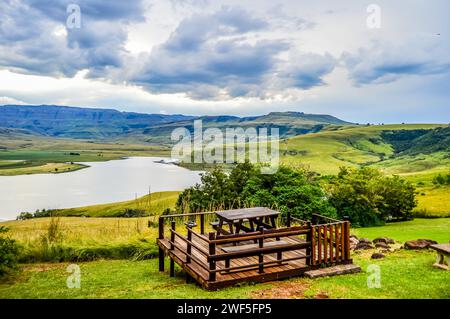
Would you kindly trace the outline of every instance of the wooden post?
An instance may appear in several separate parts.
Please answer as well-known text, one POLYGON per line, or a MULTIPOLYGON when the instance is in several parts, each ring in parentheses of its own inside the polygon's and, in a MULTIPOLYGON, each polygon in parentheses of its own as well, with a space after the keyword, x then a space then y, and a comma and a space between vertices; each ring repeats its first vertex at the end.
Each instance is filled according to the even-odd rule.
MULTIPOLYGON (((217 244, 209 242, 209 255, 212 256, 216 254, 216 245, 217 244)), ((211 271, 216 270, 216 262, 213 260, 212 260, 208 263, 210 263, 209 267, 211 271)), ((210 272, 209 275, 209 280, 211 281, 215 281, 216 279, 216 273, 214 272, 210 272)), ((216 236, 215 232, 210 232, 208 237, 210 241, 214 241, 216 237, 216 236)))
POLYGON ((340 259, 340 241, 339 232, 340 224, 336 224, 335 227, 335 253, 336 261, 339 261, 340 259))
MULTIPOLYGON (((159 217, 158 223, 159 235, 158 237, 160 241, 161 240, 164 239, 164 219, 163 217, 159 217)), ((164 271, 164 252, 162 248, 160 246, 159 249, 158 257, 159 263, 159 271, 162 272, 164 271)))
POLYGON ((346 261, 350 260, 350 225, 349 221, 345 221, 345 257, 346 261))
POLYGON ((170 277, 174 277, 174 272, 175 274, 174 269, 174 261, 171 257, 170 259, 170 277))
POLYGON ((312 231, 311 222, 307 222, 307 226, 309 227, 309 231, 307 235, 306 236, 306 241, 309 242, 309 246, 306 249, 306 255, 308 256, 306 259, 306 265, 309 266, 311 265, 311 253, 314 249, 315 248, 311 245, 313 244, 312 239, 312 231))
POLYGON ((164 239, 164 219, 163 217, 159 217, 158 224, 159 234, 158 238, 160 239, 164 239))
POLYGON ((191 256, 190 258, 192 248, 191 244, 192 238, 192 230, 189 226, 187 230, 188 231, 187 236, 187 240, 188 240, 187 244, 187 248, 186 263, 190 263, 191 261, 191 256))
POLYGON ((329 225, 329 258, 330 263, 334 262, 333 261, 333 238, 334 232, 333 225, 329 225))
POLYGON ((291 215, 289 211, 287 214, 286 226, 289 227, 287 228, 291 227, 291 215))
POLYGON ((312 250, 311 255, 311 265, 315 265, 316 263, 316 237, 317 229, 314 227, 316 226, 311 225, 310 234, 311 232, 311 246, 312 250))
POLYGON ((170 249, 173 250, 174 250, 175 236, 175 229, 176 225, 175 221, 172 221, 171 224, 171 235, 170 239, 171 237, 170 249))
POLYGON ((345 252, 345 223, 341 223, 341 248, 340 257, 341 261, 345 260, 346 257, 345 252))
MULTIPOLYGON (((173 250, 174 250, 175 234, 175 225, 176 225, 175 221, 172 221, 171 224, 171 238, 170 249, 173 250)), ((174 269, 174 261, 172 257, 170 257, 170 277, 174 277, 175 272, 174 269)))
POLYGON ((325 263, 329 262, 328 261, 328 256, 327 258, 328 252, 328 248, 327 243, 328 237, 327 239, 328 231, 328 227, 329 226, 325 225, 323 227, 323 258, 325 263))
POLYGON ((318 261, 319 265, 321 264, 323 259, 322 252, 322 226, 319 225, 316 227, 318 239, 318 245, 317 243, 318 249, 318 261))
POLYGON ((203 236, 204 235, 205 229, 205 216, 206 215, 202 214, 200 216, 200 232, 203 236))
MULTIPOLYGON (((264 265, 262 264, 264 261, 264 257, 263 253, 259 253, 259 273, 263 273, 264 271, 264 265)), ((264 238, 262 237, 258 239, 259 244, 259 248, 262 249, 263 247, 264 238)), ((262 226, 260 226, 259 229, 261 235, 265 234, 264 233, 264 230, 262 226)))

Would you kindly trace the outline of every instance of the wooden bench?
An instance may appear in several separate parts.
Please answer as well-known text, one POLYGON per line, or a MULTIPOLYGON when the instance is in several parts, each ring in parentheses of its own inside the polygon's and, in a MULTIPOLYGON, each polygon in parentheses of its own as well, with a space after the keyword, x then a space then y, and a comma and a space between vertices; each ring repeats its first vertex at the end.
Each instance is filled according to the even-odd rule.
POLYGON ((431 245, 430 248, 437 251, 437 259, 435 264, 433 265, 435 266, 446 270, 450 270, 450 243, 448 244, 441 244, 431 245), (445 262, 445 257, 447 260, 446 264, 445 262))

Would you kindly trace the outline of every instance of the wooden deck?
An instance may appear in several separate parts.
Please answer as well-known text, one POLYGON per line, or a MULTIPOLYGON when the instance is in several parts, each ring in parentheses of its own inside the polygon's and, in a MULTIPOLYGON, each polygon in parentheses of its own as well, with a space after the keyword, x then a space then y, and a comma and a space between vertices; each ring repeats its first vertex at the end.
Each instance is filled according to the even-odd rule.
MULTIPOLYGON (((276 280, 301 275, 310 268, 305 263, 306 249, 291 251, 285 253, 284 258, 304 258, 285 262, 279 264, 276 258, 276 253, 263 255, 263 261, 267 263, 263 273, 259 273, 257 266, 250 266, 259 263, 259 258, 255 256, 249 257, 238 258, 230 260, 230 267, 242 267, 249 266, 240 270, 220 271, 216 273, 216 277, 214 281, 209 280, 209 264, 205 255, 195 250, 192 252, 196 259, 187 264, 187 243, 177 238, 175 242, 175 249, 171 251, 169 238, 158 241, 158 245, 164 250, 164 253, 172 259, 203 287, 209 290, 214 290, 242 282, 262 282, 276 280)), ((206 242, 196 238, 192 242, 208 252, 208 246, 206 242)), ((301 242, 299 238, 291 237, 284 240, 290 243, 296 243, 301 242)), ((217 263, 217 267, 225 268, 225 261, 221 261, 217 263)), ((252 244, 250 240, 247 244, 252 244)), ((270 240, 275 242, 275 239, 270 240)), ((229 244, 223 247, 230 246, 229 244)))
POLYGON ((289 217, 284 227, 273 229, 260 229, 254 232, 229 235, 218 235, 214 231, 205 235, 205 218, 209 213, 182 215, 161 216, 159 223, 159 237, 157 241, 159 248, 159 270, 164 272, 164 257, 168 256, 170 260, 170 275, 174 276, 174 264, 178 264, 185 272, 189 281, 191 277, 207 290, 214 290, 244 282, 263 282, 303 275, 306 271, 320 267, 351 263, 349 251, 349 227, 348 222, 334 221, 329 220, 329 224, 319 224, 315 225, 289 217), (191 227, 181 226, 181 232, 176 230, 176 218, 189 218, 191 224, 200 218, 200 232, 195 232, 191 227), (166 235, 163 222, 170 221, 170 226, 166 235), (301 222, 300 226, 291 226, 294 221, 301 222))

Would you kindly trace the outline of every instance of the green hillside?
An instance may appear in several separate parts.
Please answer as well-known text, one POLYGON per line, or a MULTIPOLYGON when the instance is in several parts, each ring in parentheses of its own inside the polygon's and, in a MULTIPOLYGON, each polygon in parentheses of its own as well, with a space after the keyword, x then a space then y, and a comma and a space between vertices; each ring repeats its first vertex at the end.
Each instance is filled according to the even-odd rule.
MULTIPOLYGON (((384 138, 388 132, 423 130, 432 132, 444 125, 426 124, 404 124, 401 125, 348 126, 333 128, 320 132, 286 139, 280 142, 281 162, 289 166, 295 166, 302 165, 322 174, 334 174, 338 172, 340 166, 350 166, 373 165, 378 164, 380 168, 397 166, 396 170, 392 168, 388 173, 401 173, 399 168, 406 160, 407 154, 403 155, 395 150, 392 140, 384 138)), ((445 156, 434 153, 429 148, 423 147, 424 159, 431 163, 422 167, 418 165, 412 170, 416 172, 439 168, 447 160, 445 156), (437 161, 433 163, 432 157, 438 157, 437 161)))

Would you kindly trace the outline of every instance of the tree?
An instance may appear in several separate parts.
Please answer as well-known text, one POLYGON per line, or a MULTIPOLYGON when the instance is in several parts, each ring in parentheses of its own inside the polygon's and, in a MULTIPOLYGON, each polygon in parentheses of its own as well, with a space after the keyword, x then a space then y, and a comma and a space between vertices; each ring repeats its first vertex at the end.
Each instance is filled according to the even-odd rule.
POLYGON ((335 216, 335 210, 328 202, 323 191, 317 181, 314 180, 313 175, 304 170, 294 170, 283 166, 274 174, 262 174, 257 167, 247 162, 239 164, 228 175, 217 168, 201 177, 201 183, 184 191, 179 197, 177 203, 177 210, 185 213, 206 210, 226 209, 259 206, 271 207, 279 210, 285 215, 288 211, 294 216, 305 219, 309 219, 312 213, 316 212, 330 216, 335 216))
POLYGON ((352 223, 357 226, 371 226, 381 224, 392 217, 399 219, 405 219, 411 217, 412 209, 416 206, 415 193, 415 188, 411 183, 401 180, 398 176, 390 177, 383 176, 380 171, 372 168, 350 169, 352 168, 341 168, 339 174, 334 178, 332 178, 327 186, 330 202, 336 209, 339 217, 349 216, 352 223))

